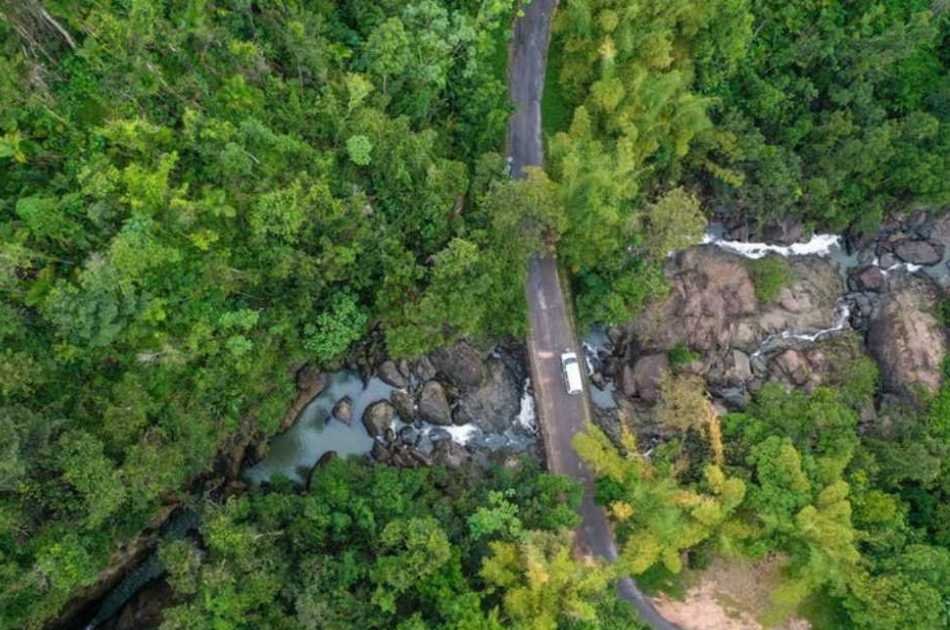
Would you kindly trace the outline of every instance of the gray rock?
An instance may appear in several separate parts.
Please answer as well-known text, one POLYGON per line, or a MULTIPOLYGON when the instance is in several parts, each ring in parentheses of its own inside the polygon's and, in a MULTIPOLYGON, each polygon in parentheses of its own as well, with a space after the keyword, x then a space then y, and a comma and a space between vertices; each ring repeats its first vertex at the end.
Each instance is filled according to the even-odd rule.
POLYGON ((451 434, 447 430, 439 428, 434 428, 427 434, 431 442, 434 443, 447 440, 451 440, 451 434))
POLYGON ((396 363, 391 360, 387 360, 380 364, 377 370, 377 374, 380 379, 389 385, 393 387, 402 389, 408 386, 408 380, 400 371, 396 363))
POLYGON ((851 271, 848 278, 848 286, 853 291, 867 291, 879 293, 885 291, 887 282, 886 276, 882 269, 876 266, 868 265, 851 271))
POLYGON ((454 386, 461 389, 471 389, 479 386, 483 377, 483 365, 481 352, 466 342, 462 341, 448 348, 440 348, 432 352, 429 357, 438 374, 440 374, 454 386))
POLYGON ((902 239, 894 243, 893 250, 894 254, 900 259, 905 262, 926 266, 935 265, 943 259, 944 251, 944 246, 938 243, 924 240, 902 239))
POLYGON ((769 243, 773 243, 781 245, 790 245, 798 242, 803 239, 804 232, 802 223, 793 218, 789 217, 768 224, 761 229, 763 240, 769 243))
POLYGON ((399 441, 403 444, 410 446, 415 446, 419 440, 420 434, 418 430, 411 426, 405 426, 399 430, 398 435, 399 441))
POLYGON ((353 412, 352 401, 349 396, 345 396, 337 401, 332 410, 332 414, 335 419, 348 425, 352 423, 353 412))
POLYGON ((908 274, 898 274, 891 280, 891 289, 871 320, 867 340, 868 348, 879 364, 884 390, 915 401, 917 388, 933 391, 939 388, 942 378, 942 365, 946 352, 944 330, 935 313, 939 297, 939 290, 931 281, 908 274))
POLYGON ((733 349, 720 356, 714 358, 706 375, 707 381, 720 387, 733 387, 742 385, 752 378, 752 370, 749 355, 737 349, 733 349))
POLYGON ((418 410, 418 414, 420 418, 433 424, 448 425, 452 423, 451 412, 446 394, 442 385, 437 381, 432 380, 425 383, 419 397, 418 410))
POLYGON ((521 382, 500 359, 489 359, 485 365, 485 377, 483 383, 476 389, 463 390, 458 399, 453 420, 457 425, 473 423, 487 433, 501 433, 512 426, 514 419, 520 411, 521 389, 521 382))
POLYGON ((390 450, 386 445, 379 441, 374 441, 373 445, 370 452, 370 455, 372 459, 380 463, 387 463, 391 460, 392 454, 390 450))
POLYGON ((365 410, 362 417, 362 421, 369 435, 373 437, 377 437, 385 435, 386 431, 391 429, 395 413, 395 409, 387 400, 381 400, 370 404, 365 410))
POLYGON ((879 255, 879 264, 882 269, 888 269, 899 263, 899 261, 896 256, 889 252, 885 252, 879 255))
POLYGON ((450 440, 444 440, 436 443, 433 448, 431 459, 433 464, 450 468, 458 468, 467 462, 471 457, 470 453, 462 446, 450 440))
POLYGON ((750 401, 750 396, 746 387, 728 387, 716 389, 711 392, 715 398, 722 401, 726 409, 731 411, 742 410, 746 408, 750 401))
POLYGON ((663 377, 669 370, 669 362, 666 352, 644 356, 638 359, 633 368, 632 378, 637 395, 642 399, 649 402, 657 402, 660 397, 660 383, 663 377))
POLYGON ((415 416, 414 406, 414 402, 411 395, 407 391, 400 389, 396 389, 390 392, 390 402, 394 407, 400 418, 407 422, 413 420, 415 416))
POLYGON ((436 377, 437 372, 435 367, 428 357, 423 356, 412 365, 412 372, 418 381, 423 382, 430 380, 436 377))

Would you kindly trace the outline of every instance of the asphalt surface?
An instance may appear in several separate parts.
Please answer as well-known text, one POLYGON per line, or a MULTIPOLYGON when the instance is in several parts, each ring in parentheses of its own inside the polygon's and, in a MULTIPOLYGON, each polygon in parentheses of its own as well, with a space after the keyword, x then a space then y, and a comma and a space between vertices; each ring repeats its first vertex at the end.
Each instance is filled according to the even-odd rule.
MULTIPOLYGON (((530 260, 525 289, 529 310, 529 333, 528 346, 535 400, 549 471, 575 478, 583 484, 585 491, 580 509, 582 523, 575 537, 578 552, 613 560, 617 559, 617 550, 605 513, 594 501, 592 474, 576 453, 572 444, 573 437, 584 429, 591 417, 587 381, 583 395, 568 395, 562 379, 560 354, 572 350, 584 364, 559 276, 557 263, 554 253, 541 253, 530 260)), ((524 9, 524 13, 515 23, 509 61, 509 91, 516 110, 509 121, 508 146, 512 177, 522 177, 524 166, 543 165, 541 107, 550 30, 550 21, 558 0, 533 0, 524 9)), ((643 620, 657 630, 676 630, 676 626, 665 620, 628 577, 617 584, 621 596, 635 606, 643 620)))

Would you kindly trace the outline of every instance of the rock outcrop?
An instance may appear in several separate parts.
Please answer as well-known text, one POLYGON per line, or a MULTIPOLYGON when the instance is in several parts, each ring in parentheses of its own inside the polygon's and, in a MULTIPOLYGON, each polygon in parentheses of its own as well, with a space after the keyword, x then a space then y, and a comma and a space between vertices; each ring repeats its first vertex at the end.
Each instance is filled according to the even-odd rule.
POLYGON ((765 337, 788 330, 805 332, 830 328, 834 323, 836 302, 845 287, 833 263, 817 257, 797 257, 788 259, 793 279, 787 286, 781 288, 775 301, 764 305, 756 297, 755 288, 744 258, 712 246, 699 246, 684 251, 675 256, 667 270, 671 286, 670 295, 662 302, 649 308, 632 325, 629 331, 643 349, 668 351, 679 344, 703 353, 736 348, 749 353, 754 352, 765 337))
POLYGON ((891 279, 891 289, 871 319, 868 335, 868 347, 880 366, 883 387, 886 391, 906 397, 914 398, 917 388, 934 391, 940 386, 942 374, 942 364, 947 351, 944 330, 935 313, 939 298, 939 289, 932 281, 913 275, 902 273, 891 279))

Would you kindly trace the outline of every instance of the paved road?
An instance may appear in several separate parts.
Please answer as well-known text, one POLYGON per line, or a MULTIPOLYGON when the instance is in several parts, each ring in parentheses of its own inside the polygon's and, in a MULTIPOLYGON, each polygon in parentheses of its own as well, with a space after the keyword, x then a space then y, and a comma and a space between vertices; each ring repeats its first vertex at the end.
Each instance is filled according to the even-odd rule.
MULTIPOLYGON (((554 254, 539 254, 531 260, 525 288, 529 307, 530 331, 528 343, 535 398, 548 467, 551 471, 576 478, 586 487, 581 508, 582 524, 575 537, 579 552, 613 560, 617 559, 617 550, 603 510, 593 502, 593 477, 574 450, 572 440, 575 434, 583 430, 591 416, 588 395, 568 396, 561 380, 560 354, 569 348, 582 358, 560 281, 554 254)), ((509 90, 516 109, 509 122, 508 141, 513 177, 521 177, 524 167, 543 164, 540 103, 543 90, 551 18, 558 0, 533 0, 515 24, 509 63, 509 90)), ((622 597, 634 605, 644 620, 658 630, 676 630, 674 626, 661 617, 651 603, 636 587, 633 581, 626 577, 617 585, 622 597)))

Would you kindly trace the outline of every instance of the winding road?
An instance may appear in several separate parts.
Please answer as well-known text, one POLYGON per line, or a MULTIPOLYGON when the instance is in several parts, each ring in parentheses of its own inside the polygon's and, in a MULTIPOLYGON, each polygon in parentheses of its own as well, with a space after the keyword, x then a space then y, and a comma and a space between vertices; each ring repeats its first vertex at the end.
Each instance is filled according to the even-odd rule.
MULTIPOLYGON (((612 561, 617 558, 617 549, 604 511, 594 503, 593 476, 574 450, 571 440, 592 418, 587 394, 573 396, 567 394, 561 378, 560 354, 568 349, 582 357, 559 276, 557 263, 554 253, 534 255, 530 263, 525 287, 529 310, 529 328, 528 349, 537 410, 548 468, 553 472, 570 476, 580 481, 585 489, 580 512, 583 521, 575 537, 579 553, 601 557, 612 561)), ((521 177, 525 166, 541 166, 543 162, 541 107, 550 32, 550 22, 558 0, 532 0, 515 23, 510 52, 508 78, 510 94, 516 109, 509 122, 508 145, 512 177, 521 177)), ((656 630, 674 630, 678 627, 663 618, 630 578, 623 578, 617 586, 621 596, 635 606, 643 620, 656 630)))

